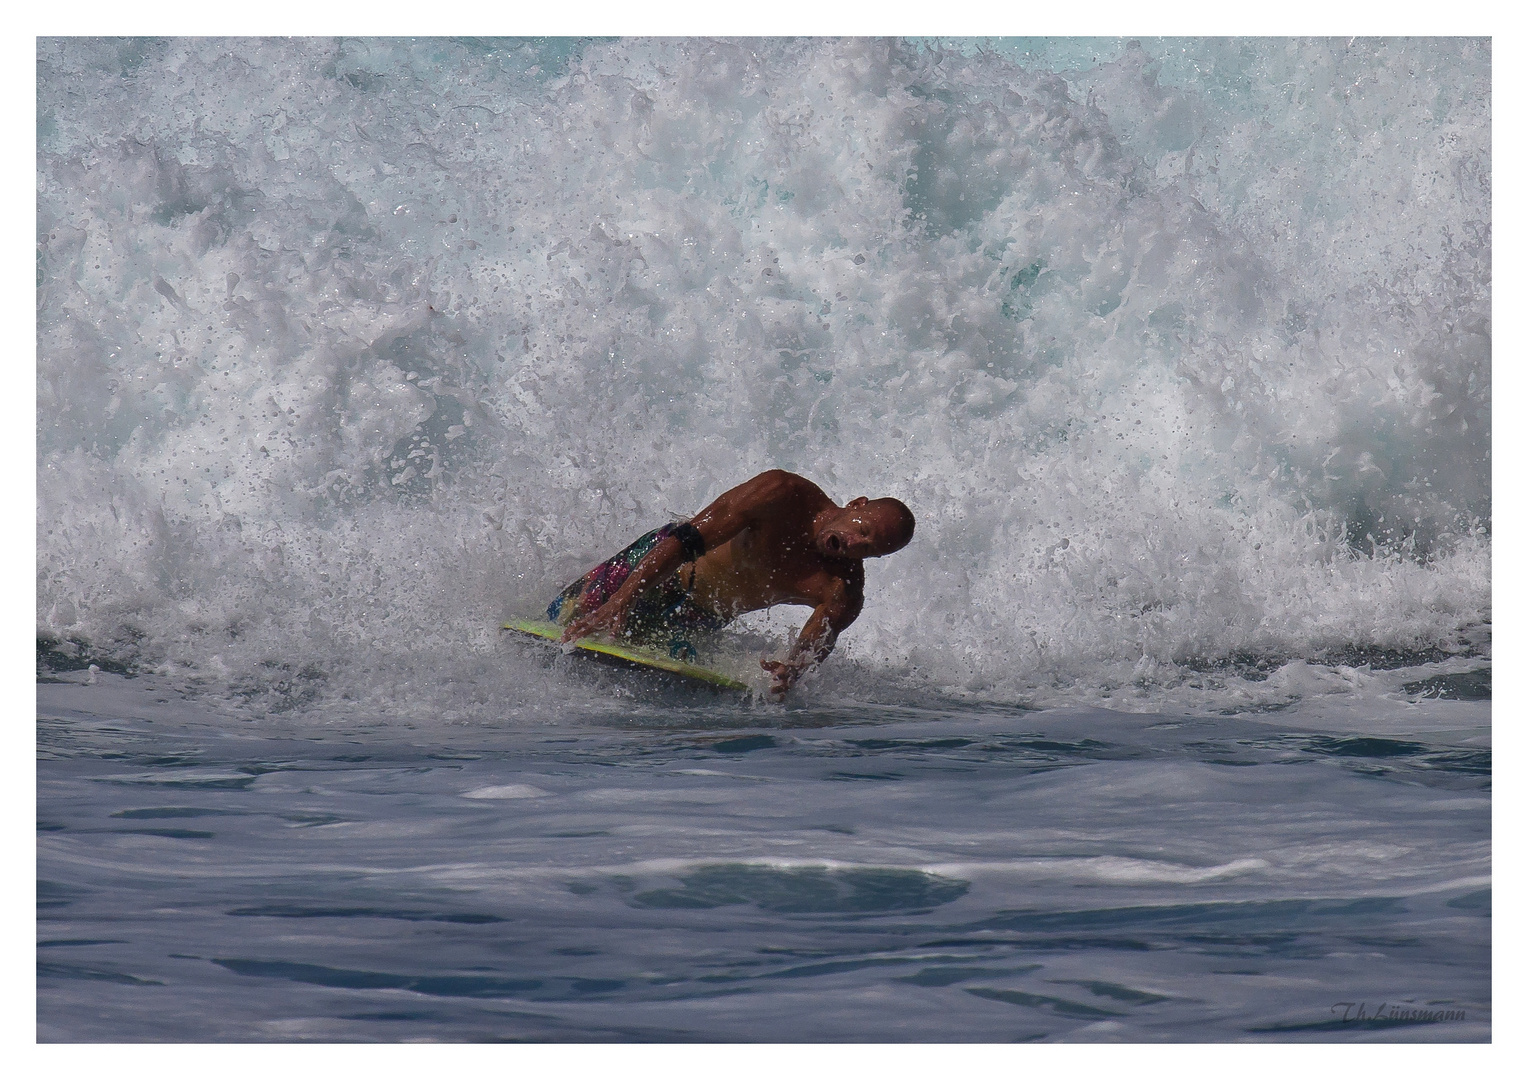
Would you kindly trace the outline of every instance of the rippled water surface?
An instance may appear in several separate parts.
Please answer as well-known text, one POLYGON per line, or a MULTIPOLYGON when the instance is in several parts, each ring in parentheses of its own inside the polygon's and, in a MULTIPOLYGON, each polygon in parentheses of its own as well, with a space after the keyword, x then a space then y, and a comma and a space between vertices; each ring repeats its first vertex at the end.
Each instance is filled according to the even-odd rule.
POLYGON ((1489 744, 1484 704, 1444 701, 1399 707, 1381 735, 1288 717, 1203 719, 1104 712, 858 707, 743 710, 670 690, 641 696, 624 723, 566 721, 541 728, 230 724, 149 685, 103 675, 90 687, 78 676, 39 686, 39 1034, 43 1040, 1238 1040, 1481 1040, 1490 1036, 1489 744), (1395 1010, 1447 1011, 1451 1019, 1395 1020, 1395 1010))

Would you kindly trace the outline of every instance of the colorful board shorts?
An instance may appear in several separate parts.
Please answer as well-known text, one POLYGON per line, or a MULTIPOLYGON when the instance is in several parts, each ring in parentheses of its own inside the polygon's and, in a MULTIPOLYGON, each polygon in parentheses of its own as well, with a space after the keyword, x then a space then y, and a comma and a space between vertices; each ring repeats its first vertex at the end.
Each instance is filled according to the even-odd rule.
MULTIPOLYGON (((646 644, 666 649, 673 658, 694 659, 697 653, 689 637, 696 632, 722 628, 728 620, 694 603, 690 588, 683 583, 684 571, 683 566, 666 579, 646 589, 628 612, 625 630, 631 637, 646 644)), ((649 532, 563 589, 547 608, 547 619, 561 625, 603 606, 621 586, 644 557, 679 525, 676 521, 649 532)))

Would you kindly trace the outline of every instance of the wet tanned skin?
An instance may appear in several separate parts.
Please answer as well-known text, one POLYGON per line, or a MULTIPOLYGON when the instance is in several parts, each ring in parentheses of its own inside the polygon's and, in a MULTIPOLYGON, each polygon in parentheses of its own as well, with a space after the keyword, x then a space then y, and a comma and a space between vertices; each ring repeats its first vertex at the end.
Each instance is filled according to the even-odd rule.
MULTIPOLYGON (((771 693, 784 693, 801 674, 830 654, 838 636, 859 614, 863 604, 864 558, 887 554, 901 546, 896 526, 862 496, 839 508, 819 487, 802 476, 772 469, 724 493, 691 520, 706 542, 706 554, 694 562, 694 600, 728 618, 777 604, 803 604, 815 608, 786 660, 760 662, 772 674, 771 693)), ((666 537, 639 563, 625 583, 602 607, 570 623, 561 640, 569 641, 597 632, 620 634, 630 606, 645 588, 666 578, 685 561, 678 539, 666 537)))

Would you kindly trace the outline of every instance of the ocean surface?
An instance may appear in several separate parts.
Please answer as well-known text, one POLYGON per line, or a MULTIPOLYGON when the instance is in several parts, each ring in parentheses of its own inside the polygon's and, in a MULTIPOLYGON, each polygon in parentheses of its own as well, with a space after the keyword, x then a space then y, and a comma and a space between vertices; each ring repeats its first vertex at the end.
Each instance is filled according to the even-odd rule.
MULTIPOLYGON (((1478 39, 997 40, 80 39, 38 41, 38 1039, 53 1041, 1485 1041, 1491 1036, 1491 47, 1478 39), (610 670, 498 631, 636 536, 772 466, 804 473, 834 497, 895 495, 918 515, 912 545, 867 567, 867 605, 831 659, 780 703, 610 670)), ((806 608, 749 615, 707 658, 763 685, 756 658, 783 650, 806 608)))

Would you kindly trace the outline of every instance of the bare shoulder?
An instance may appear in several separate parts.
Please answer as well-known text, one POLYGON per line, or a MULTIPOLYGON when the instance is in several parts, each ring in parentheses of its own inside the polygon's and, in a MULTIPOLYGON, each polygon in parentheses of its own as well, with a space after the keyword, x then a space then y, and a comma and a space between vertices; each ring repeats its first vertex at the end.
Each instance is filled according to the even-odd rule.
POLYGON ((855 559, 820 564, 801 582, 805 587, 803 591, 809 594, 812 603, 830 603, 836 606, 851 608, 857 611, 863 603, 865 578, 863 564, 855 559))
POLYGON ((714 546, 726 541, 743 529, 770 522, 797 521, 832 504, 818 486, 801 476, 775 468, 759 474, 726 491, 691 520, 702 532, 709 546, 714 546))
POLYGON ((863 602, 865 577, 863 562, 854 559, 846 566, 840 576, 845 596, 857 607, 863 602))
POLYGON ((762 501, 773 502, 791 501, 812 504, 825 504, 831 501, 818 485, 800 475, 780 469, 773 469, 760 473, 740 486, 748 489, 751 495, 762 501))
POLYGON ((864 606, 864 573, 862 563, 855 561, 841 568, 836 568, 825 588, 821 589, 822 599, 834 609, 842 627, 855 620, 864 606))

